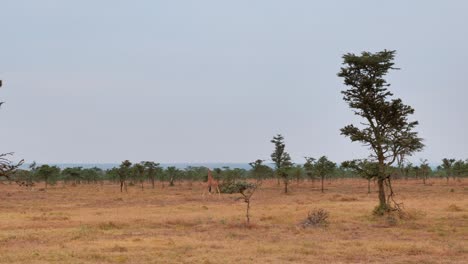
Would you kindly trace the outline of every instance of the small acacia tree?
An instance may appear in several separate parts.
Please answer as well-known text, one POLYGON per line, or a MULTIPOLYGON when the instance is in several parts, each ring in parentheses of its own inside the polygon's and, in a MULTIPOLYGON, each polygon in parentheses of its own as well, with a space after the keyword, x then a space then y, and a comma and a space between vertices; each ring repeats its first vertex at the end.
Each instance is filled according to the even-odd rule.
POLYGON ((262 180, 266 178, 271 176, 273 173, 272 169, 268 166, 263 164, 264 161, 260 159, 250 163, 249 164, 251 167, 251 173, 254 179, 258 180, 262 180))
POLYGON ((43 165, 39 167, 38 168, 36 174, 39 179, 44 181, 45 185, 46 190, 49 184, 55 184, 56 180, 60 173, 60 169, 56 166, 43 165))
POLYGON ((312 181, 312 185, 314 188, 315 178, 315 171, 314 164, 316 160, 315 158, 309 157, 305 157, 306 162, 305 162, 303 166, 306 174, 308 178, 312 181))
POLYGON ((318 159, 315 163, 314 167, 317 174, 321 179, 321 191, 323 194, 324 190, 324 181, 325 177, 329 176, 335 170, 336 166, 336 164, 328 159, 326 156, 322 156, 322 157, 318 159))
POLYGON ((271 154, 271 158, 275 165, 275 171, 278 177, 282 178, 284 185, 284 193, 288 193, 289 174, 288 171, 293 165, 291 161, 290 155, 285 151, 285 147, 284 138, 280 133, 274 137, 271 141, 275 146, 274 152, 271 154))
POLYGON ((155 180, 157 176, 157 175, 161 173, 161 168, 159 163, 157 163, 150 161, 144 161, 143 164, 145 168, 147 176, 151 183, 153 190, 155 187, 155 180))
POLYGON ((423 159, 425 160, 421 160, 420 170, 421 176, 423 179, 423 183, 425 186, 428 177, 432 170, 429 164, 427 159, 423 159))
POLYGON ((126 181, 130 173, 131 168, 132 164, 129 160, 124 160, 126 161, 123 161, 118 169, 117 173, 118 173, 120 184, 120 190, 122 193, 124 188, 126 193, 127 191, 127 185, 126 181))
POLYGON ((145 167, 143 161, 142 163, 138 163, 134 164, 132 170, 133 168, 134 177, 139 181, 141 186, 141 190, 144 190, 145 171, 145 167))
POLYGON ((399 211, 400 207, 394 200, 394 194, 391 184, 391 175, 389 171, 390 166, 400 157, 409 156, 415 152, 422 150, 424 146, 422 140, 414 130, 419 122, 407 120, 414 112, 413 108, 404 104, 401 99, 392 99, 393 94, 388 89, 389 85, 384 78, 389 71, 394 69, 394 63, 395 51, 384 50, 376 53, 364 52, 360 55, 349 53, 343 56, 343 66, 337 76, 344 78, 344 84, 350 88, 342 91, 344 101, 348 104, 355 114, 364 120, 359 127, 348 125, 341 129, 341 134, 350 138, 352 142, 360 142, 371 149, 370 160, 378 163, 377 181, 379 192, 379 204, 375 212, 380 215, 395 209, 399 211))
POLYGON ((166 172, 169 177, 169 185, 170 187, 175 186, 174 183, 175 179, 178 175, 180 172, 181 171, 174 166, 171 166, 166 169, 166 172))
POLYGON ((442 161, 442 165, 441 165, 443 170, 445 171, 447 183, 449 182, 449 178, 452 176, 453 172, 453 166, 456 161, 456 159, 452 159, 444 158, 442 161))
POLYGON ((348 169, 352 171, 356 174, 366 179, 368 184, 368 194, 372 193, 371 192, 370 184, 371 180, 376 178, 378 175, 378 163, 374 162, 371 162, 367 160, 354 160, 350 161, 346 161, 342 163, 342 167, 348 169))

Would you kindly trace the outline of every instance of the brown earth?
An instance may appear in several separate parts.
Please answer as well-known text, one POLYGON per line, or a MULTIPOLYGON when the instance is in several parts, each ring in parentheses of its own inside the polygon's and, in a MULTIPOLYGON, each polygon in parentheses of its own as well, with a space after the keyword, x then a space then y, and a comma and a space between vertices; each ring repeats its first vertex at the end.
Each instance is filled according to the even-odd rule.
POLYGON ((428 185, 423 185, 421 181, 395 181, 394 188, 398 194, 397 199, 404 203, 409 218, 402 220, 391 218, 375 218, 371 213, 377 202, 377 193, 367 194, 367 181, 346 179, 326 182, 326 194, 320 193, 317 182, 315 189, 310 182, 291 183, 289 195, 282 194, 282 188, 273 181, 265 183, 252 198, 252 226, 245 227, 245 204, 235 195, 210 196, 202 197, 204 186, 200 183, 179 182, 173 187, 150 189, 149 184, 143 192, 138 186, 129 188, 129 193, 120 193, 116 184, 65 186, 61 183, 45 191, 24 189, 15 185, 0 185, 0 263, 466 263, 468 256, 468 183, 459 181, 446 184, 444 180, 430 180, 428 185), (330 212, 329 225, 325 227, 303 229, 299 224, 313 208, 322 208, 330 212))

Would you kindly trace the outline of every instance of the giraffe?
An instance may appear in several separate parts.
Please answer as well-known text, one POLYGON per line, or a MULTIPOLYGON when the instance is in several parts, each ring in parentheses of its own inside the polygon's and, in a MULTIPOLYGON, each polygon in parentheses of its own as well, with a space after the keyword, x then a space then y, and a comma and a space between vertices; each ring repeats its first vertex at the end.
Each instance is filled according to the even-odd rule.
MULTIPOLYGON (((208 169, 208 178, 207 183, 208 191, 211 196, 212 192, 212 188, 216 188, 215 189, 219 196, 220 196, 219 184, 218 180, 214 179, 213 177, 210 169, 208 169)), ((202 194, 205 195, 205 192, 202 194)))

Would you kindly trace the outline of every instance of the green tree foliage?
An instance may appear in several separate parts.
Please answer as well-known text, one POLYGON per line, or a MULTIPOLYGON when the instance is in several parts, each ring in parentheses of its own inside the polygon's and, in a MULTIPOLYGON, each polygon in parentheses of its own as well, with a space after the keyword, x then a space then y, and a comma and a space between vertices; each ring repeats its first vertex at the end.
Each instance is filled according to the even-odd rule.
POLYGON ((421 160, 420 171, 421 176, 423 180, 423 184, 426 184, 426 182, 429 176, 432 172, 432 170, 429 164, 427 159, 423 159, 425 160, 421 160))
POLYGON ((259 159, 257 160, 248 164, 251 166, 251 172, 252 178, 259 180, 262 180, 267 178, 273 175, 274 171, 268 166, 263 164, 264 161, 259 159))
POLYGON ((341 166, 348 169, 352 170, 353 172, 361 177, 365 178, 368 182, 368 194, 371 193, 370 183, 372 179, 376 179, 378 176, 378 172, 379 168, 377 162, 371 162, 367 160, 353 160, 351 161, 347 161, 343 162, 341 166))
POLYGON ((303 178, 304 176, 304 167, 298 164, 293 166, 292 166, 289 171, 290 174, 292 178, 294 178, 298 184, 303 178))
POLYGON ((311 157, 305 157, 306 162, 305 162, 303 166, 305 171, 306 176, 311 180, 314 185, 315 175, 315 168, 314 166, 316 159, 311 157))
POLYGON ((343 66, 337 76, 344 78, 344 83, 349 89, 342 91, 344 101, 348 104, 355 114, 363 119, 360 127, 349 125, 340 130, 343 135, 350 138, 352 142, 360 142, 370 149, 372 162, 377 162, 379 166, 377 180, 379 192, 379 205, 375 212, 381 214, 400 207, 393 199, 393 191, 391 187, 391 178, 388 172, 390 166, 399 158, 401 159, 423 149, 422 140, 414 130, 419 122, 407 120, 414 112, 413 108, 403 103, 401 99, 394 99, 392 94, 388 89, 389 85, 384 78, 389 71, 394 69, 394 63, 395 51, 384 50, 376 53, 364 52, 360 55, 349 53, 343 56, 343 66))
POLYGON ((321 191, 323 194, 324 190, 324 179, 332 174, 336 168, 336 164, 328 159, 326 156, 321 156, 315 163, 314 167, 317 174, 321 179, 321 191))
POLYGON ((146 177, 145 172, 145 167, 143 163, 135 163, 132 168, 132 172, 133 178, 136 182, 139 182, 141 186, 141 190, 144 190, 144 181, 146 177))
POLYGON ((43 165, 37 168, 36 177, 41 180, 45 182, 45 186, 46 190, 49 184, 53 185, 56 183, 57 179, 59 176, 61 171, 59 170, 61 169, 56 166, 43 165))
POLYGON ((79 184, 84 178, 82 174, 82 167, 74 167, 70 168, 65 168, 62 172, 62 176, 64 181, 66 182, 71 181, 75 184, 79 184))
POLYGON ((289 170, 293 165, 291 161, 290 155, 285 151, 285 147, 284 138, 281 134, 277 134, 271 141, 275 147, 273 153, 271 154, 271 158, 274 163, 275 167, 275 171, 276 175, 282 179, 284 184, 284 193, 288 193, 289 174, 289 170))
POLYGON ((449 179, 452 175, 453 177, 453 165, 456 161, 456 159, 451 159, 445 158, 442 160, 442 164, 441 166, 444 171, 446 176, 447 182, 449 182, 449 179))
POLYGON ((158 177, 156 176, 162 173, 162 168, 161 168, 159 163, 157 163, 150 161, 144 161, 146 162, 142 162, 146 172, 147 177, 150 181, 153 189, 155 188, 155 179, 158 177))
POLYGON ((132 164, 129 160, 126 160, 122 162, 117 171, 118 177, 119 175, 120 187, 120 191, 123 192, 124 188, 127 193, 127 182, 126 182, 131 172, 131 168, 132 164))
POLYGON ((466 172, 466 166, 465 161, 461 160, 457 160, 453 165, 453 176, 455 180, 455 177, 459 178, 463 176, 466 172))
POLYGON ((166 169, 166 174, 168 175, 169 179, 169 186, 174 186, 174 182, 178 175, 180 175, 181 171, 175 167, 173 166, 171 166, 166 169))

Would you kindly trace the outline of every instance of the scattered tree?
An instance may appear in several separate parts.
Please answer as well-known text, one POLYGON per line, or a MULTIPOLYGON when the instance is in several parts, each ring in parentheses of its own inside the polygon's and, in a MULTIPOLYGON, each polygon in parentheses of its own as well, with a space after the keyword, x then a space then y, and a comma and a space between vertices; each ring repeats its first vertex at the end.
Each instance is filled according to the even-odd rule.
POLYGON ((377 181, 379 192, 379 205, 374 212, 378 214, 383 214, 392 210, 400 210, 400 205, 394 201, 394 194, 391 184, 391 175, 388 168, 400 157, 409 156, 415 152, 422 150, 424 146, 422 140, 414 130, 418 123, 417 121, 408 121, 409 116, 414 113, 414 109, 403 103, 401 99, 392 99, 393 94, 388 89, 389 85, 383 77, 391 70, 395 70, 394 63, 395 51, 384 50, 376 53, 364 52, 360 55, 349 53, 343 56, 344 64, 337 76, 344 78, 344 84, 350 88, 343 90, 344 100, 354 112, 354 114, 359 116, 365 120, 360 128, 350 124, 340 130, 343 135, 350 138, 352 142, 360 142, 371 149, 370 161, 378 163, 377 181))
POLYGON ((335 169, 336 168, 336 164, 328 159, 326 156, 323 156, 317 160, 314 166, 317 174, 321 179, 321 191, 323 194, 324 190, 324 181, 325 177, 329 176, 335 169))
POLYGON ((127 183, 126 183, 128 176, 129 178, 130 170, 132 163, 128 160, 126 160, 122 162, 117 172, 119 177, 120 185, 120 191, 123 192, 124 188, 126 193, 127 191, 127 183))
POLYGON ((60 169, 56 166, 43 165, 39 167, 38 168, 36 174, 38 178, 44 181, 45 185, 45 189, 47 189, 49 183, 50 184, 55 184, 56 180, 60 173, 60 169))
POLYGON ((378 163, 365 160, 354 160, 352 161, 346 161, 342 163, 342 167, 349 169, 350 169, 355 173, 360 176, 366 179, 368 184, 368 194, 372 193, 371 192, 370 182, 378 176, 378 163))
POLYGON ((275 165, 275 171, 278 177, 282 178, 284 185, 284 193, 288 193, 288 187, 289 179, 288 170, 291 168, 292 164, 290 156, 285 150, 284 138, 280 133, 274 137, 271 141, 275 146, 274 152, 270 155, 275 165))
POLYGON ((445 158, 442 160, 442 164, 441 166, 443 170, 444 170, 446 175, 447 183, 449 182, 449 178, 452 176, 453 170, 453 164, 454 164, 456 160, 454 159, 449 159, 445 158))
POLYGON ((155 187, 155 180, 157 176, 157 175, 161 173, 161 168, 159 163, 157 163, 149 161, 145 161, 144 163, 143 161, 144 168, 145 166, 147 176, 151 183, 153 190, 155 187))

